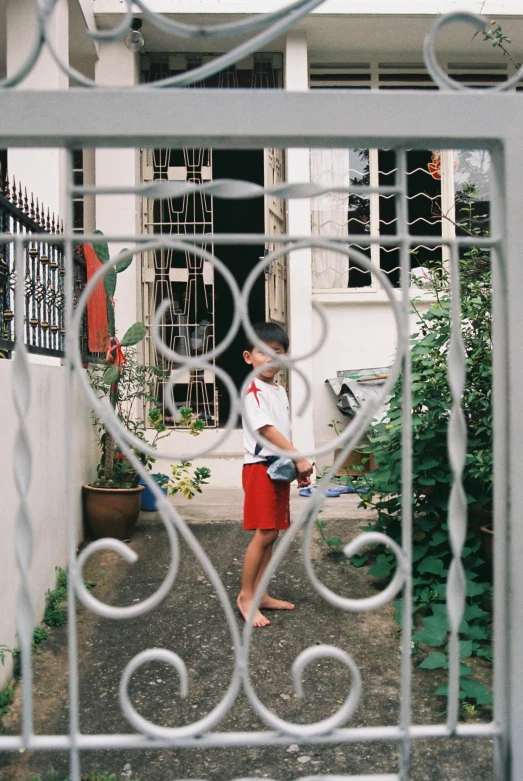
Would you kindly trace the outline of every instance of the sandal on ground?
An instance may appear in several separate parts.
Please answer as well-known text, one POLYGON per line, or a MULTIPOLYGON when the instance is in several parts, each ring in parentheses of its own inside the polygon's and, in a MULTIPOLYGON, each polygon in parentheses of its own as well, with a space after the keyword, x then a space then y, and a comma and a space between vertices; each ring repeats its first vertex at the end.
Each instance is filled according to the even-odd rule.
MULTIPOLYGON (((299 489, 299 495, 303 496, 308 497, 312 496, 317 489, 316 485, 305 488, 299 489)), ((327 489, 323 491, 323 492, 326 497, 331 498, 336 498, 340 496, 340 491, 333 489, 327 489)))
POLYGON ((365 488, 357 488, 352 486, 346 485, 341 485, 337 486, 333 486, 330 490, 334 490, 340 494, 354 494, 356 493, 361 494, 366 492, 368 490, 365 488))

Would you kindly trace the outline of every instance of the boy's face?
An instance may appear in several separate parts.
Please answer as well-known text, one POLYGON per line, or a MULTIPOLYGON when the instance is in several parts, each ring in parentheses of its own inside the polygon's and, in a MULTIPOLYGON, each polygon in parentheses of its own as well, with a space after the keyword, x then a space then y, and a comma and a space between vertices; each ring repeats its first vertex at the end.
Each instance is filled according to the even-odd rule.
MULTIPOLYGON (((255 346, 251 351, 244 351, 243 356, 246 363, 257 369, 267 364, 273 360, 271 356, 266 354, 255 346)), ((271 383, 274 382, 274 378, 279 371, 279 367, 273 366, 265 369, 261 368, 258 374, 258 378, 263 381, 271 383)), ((285 351, 281 343, 270 341, 265 344, 278 355, 285 355, 285 351)))

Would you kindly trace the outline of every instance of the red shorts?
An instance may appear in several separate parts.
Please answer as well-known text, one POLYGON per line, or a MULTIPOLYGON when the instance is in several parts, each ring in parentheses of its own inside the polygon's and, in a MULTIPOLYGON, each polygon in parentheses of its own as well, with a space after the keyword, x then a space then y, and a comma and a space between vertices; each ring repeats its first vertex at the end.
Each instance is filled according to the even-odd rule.
POLYGON ((272 481, 267 474, 267 464, 247 464, 243 466, 242 481, 245 494, 244 503, 244 522, 243 526, 244 530, 267 529, 287 530, 290 525, 290 509, 289 505, 290 491, 290 484, 283 481, 272 481))

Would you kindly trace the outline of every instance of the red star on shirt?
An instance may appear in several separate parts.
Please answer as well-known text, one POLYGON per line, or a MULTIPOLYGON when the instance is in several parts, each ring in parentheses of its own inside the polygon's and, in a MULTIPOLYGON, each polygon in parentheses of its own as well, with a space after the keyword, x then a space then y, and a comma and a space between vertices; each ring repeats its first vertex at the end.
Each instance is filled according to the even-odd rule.
POLYGON ((253 379, 247 391, 246 395, 250 394, 248 393, 253 393, 257 403, 260 407, 260 403, 258 398, 258 394, 262 392, 260 390, 255 383, 253 379))

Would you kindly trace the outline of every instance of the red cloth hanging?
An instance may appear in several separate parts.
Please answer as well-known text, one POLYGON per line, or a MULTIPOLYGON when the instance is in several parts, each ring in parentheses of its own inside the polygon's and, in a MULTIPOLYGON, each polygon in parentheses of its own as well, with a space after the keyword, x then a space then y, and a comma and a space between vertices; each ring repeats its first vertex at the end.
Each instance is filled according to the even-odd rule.
MULTIPOLYGON (((107 301, 103 278, 96 286, 89 298, 87 304, 87 316, 88 346, 89 352, 94 353, 105 352, 107 348, 108 336, 107 301)), ((96 254, 92 244, 84 243, 83 249, 87 270, 87 280, 89 281, 99 268, 103 265, 96 254)))

